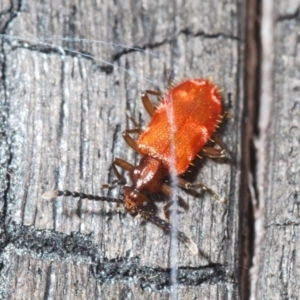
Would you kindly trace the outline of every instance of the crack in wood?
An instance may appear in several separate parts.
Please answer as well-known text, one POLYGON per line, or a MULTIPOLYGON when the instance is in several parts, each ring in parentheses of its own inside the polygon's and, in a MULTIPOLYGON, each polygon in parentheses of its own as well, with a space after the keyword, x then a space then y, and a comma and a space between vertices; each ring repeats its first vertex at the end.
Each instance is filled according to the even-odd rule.
MULTIPOLYGON (((93 276, 101 283, 108 283, 114 281, 138 281, 142 289, 149 288, 156 290, 170 288, 171 284, 170 278, 171 268, 165 268, 142 266, 139 257, 131 257, 129 252, 126 257, 121 257, 110 259, 104 257, 99 247, 93 243, 89 237, 75 232, 69 235, 49 230, 37 230, 32 226, 24 226, 17 224, 10 224, 7 229, 8 235, 8 240, 7 244, 13 244, 17 251, 24 251, 36 258, 45 260, 70 259, 77 261, 83 261, 90 265, 93 276)), ((236 284, 234 275, 227 270, 226 266, 216 263, 211 262, 206 265, 197 267, 178 267, 178 284, 186 286, 197 286, 203 284, 208 284, 227 283, 236 284)))

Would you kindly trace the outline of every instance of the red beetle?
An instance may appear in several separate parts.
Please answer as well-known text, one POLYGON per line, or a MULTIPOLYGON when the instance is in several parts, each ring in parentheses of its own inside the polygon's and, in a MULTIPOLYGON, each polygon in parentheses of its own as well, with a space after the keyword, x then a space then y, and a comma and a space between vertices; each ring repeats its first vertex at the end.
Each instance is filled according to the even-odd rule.
MULTIPOLYGON (((42 198, 54 198, 62 195, 75 197, 86 198, 90 200, 113 202, 124 204, 126 210, 132 214, 138 214, 165 230, 170 231, 172 227, 170 223, 154 215, 147 207, 149 200, 148 195, 161 191, 169 197, 172 193, 172 188, 165 182, 169 179, 172 169, 176 176, 184 174, 200 151, 211 157, 224 157, 223 143, 214 134, 223 117, 222 110, 222 98, 219 90, 210 80, 204 79, 187 80, 172 88, 164 95, 156 91, 145 91, 142 95, 143 104, 152 118, 148 126, 144 131, 134 122, 137 128, 123 131, 123 137, 129 146, 142 155, 140 162, 136 167, 123 160, 118 158, 114 159, 112 166, 119 182, 123 179, 116 167, 117 166, 129 172, 132 185, 123 187, 124 199, 111 198, 67 191, 47 191, 42 198), (149 94, 159 97, 162 103, 156 108, 149 99, 149 94), (216 142, 222 148, 207 147, 206 145, 209 140, 216 142), (133 133, 140 133, 137 142, 129 135, 133 133)), ((177 185, 185 189, 200 188, 211 193, 215 198, 219 199, 218 195, 202 184, 191 184, 178 176, 177 185)), ((182 232, 178 231, 178 238, 188 246, 193 253, 198 253, 198 247, 182 232)), ((171 203, 169 201, 165 207, 170 207, 171 203)), ((106 185, 103 187, 110 187, 113 185, 106 185)))

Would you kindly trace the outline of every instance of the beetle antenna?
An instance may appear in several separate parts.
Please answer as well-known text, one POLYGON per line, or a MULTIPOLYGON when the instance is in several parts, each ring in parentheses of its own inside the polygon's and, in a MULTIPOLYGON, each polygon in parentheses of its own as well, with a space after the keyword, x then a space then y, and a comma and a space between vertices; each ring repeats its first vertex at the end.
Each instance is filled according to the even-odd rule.
MULTIPOLYGON (((170 233, 171 233, 172 227, 172 226, 169 222, 162 219, 156 216, 150 212, 140 209, 136 209, 136 210, 143 218, 147 220, 166 231, 170 233)), ((177 235, 179 240, 185 244, 190 250, 195 255, 199 254, 199 250, 196 244, 188 237, 182 232, 178 230, 177 231, 177 235)))
MULTIPOLYGON (((121 199, 104 197, 96 195, 84 194, 86 193, 73 192, 66 190, 63 191, 59 190, 52 190, 50 191, 46 191, 42 196, 43 199, 49 199, 56 198, 62 196, 85 199, 97 201, 113 202, 115 203, 124 204, 124 201, 121 199)), ((172 229, 172 225, 168 222, 156 216, 150 212, 140 209, 136 209, 136 212, 140 214, 143 218, 147 220, 166 231, 170 233, 172 229)), ((178 239, 182 242, 189 248, 192 253, 197 255, 199 252, 198 248, 194 242, 181 231, 177 230, 178 235, 178 239)))
POLYGON ((66 190, 63 191, 59 190, 53 190, 51 191, 46 191, 42 196, 43 199, 49 199, 56 198, 62 196, 66 196, 66 197, 70 196, 74 198, 89 199, 87 200, 101 201, 112 202, 122 204, 125 202, 122 199, 112 198, 95 195, 85 194, 86 193, 73 192, 66 190))

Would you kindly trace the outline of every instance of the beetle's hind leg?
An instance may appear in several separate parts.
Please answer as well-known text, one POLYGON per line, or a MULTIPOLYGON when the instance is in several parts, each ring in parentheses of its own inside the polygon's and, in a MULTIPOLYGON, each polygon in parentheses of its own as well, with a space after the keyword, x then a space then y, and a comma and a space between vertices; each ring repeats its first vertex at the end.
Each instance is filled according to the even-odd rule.
POLYGON ((227 155, 225 155, 225 150, 227 153, 227 149, 225 145, 219 136, 215 133, 211 138, 210 141, 218 145, 220 147, 218 148, 217 148, 209 146, 204 146, 202 150, 202 153, 208 157, 213 158, 223 158, 227 155))
POLYGON ((187 190, 194 192, 195 194, 197 193, 197 189, 200 189, 210 194, 218 201, 222 203, 226 203, 227 201, 227 199, 223 198, 217 193, 202 183, 197 183, 193 184, 187 181, 182 178, 178 178, 178 186, 187 190))
POLYGON ((202 153, 211 158, 224 158, 225 156, 225 150, 223 149, 219 149, 212 147, 203 147, 202 151, 204 152, 202 153))

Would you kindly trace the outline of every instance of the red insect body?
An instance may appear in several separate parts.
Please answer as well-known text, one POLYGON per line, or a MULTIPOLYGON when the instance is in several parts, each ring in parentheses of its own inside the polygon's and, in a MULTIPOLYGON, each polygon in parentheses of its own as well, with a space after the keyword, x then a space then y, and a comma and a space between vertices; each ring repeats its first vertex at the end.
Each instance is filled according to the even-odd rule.
POLYGON ((136 207, 144 206, 147 202, 146 194, 153 193, 161 190, 164 182, 163 179, 169 175, 171 163, 175 163, 175 167, 176 175, 183 174, 188 168, 191 162, 207 142, 215 131, 222 113, 221 96, 217 87, 208 80, 198 79, 185 81, 173 88, 168 92, 155 112, 148 126, 140 136, 137 142, 138 152, 143 155, 139 165, 134 167, 130 171, 130 175, 132 182, 132 187, 124 187, 125 207, 130 211, 134 211, 136 207), (174 158, 172 158, 172 143, 174 143, 174 152, 174 158))
POLYGON ((169 169, 171 161, 175 162, 175 168, 178 175, 183 174, 188 168, 190 164, 212 135, 216 128, 222 111, 221 96, 217 87, 208 80, 199 79, 185 81, 170 90, 165 97, 155 112, 149 125, 139 138, 137 142, 140 154, 149 156, 161 161, 165 168, 169 169), (172 160, 172 143, 174 143, 175 156, 172 160), (173 114, 173 124, 171 124, 170 112, 173 114), (175 129, 172 137, 172 125, 175 129))

